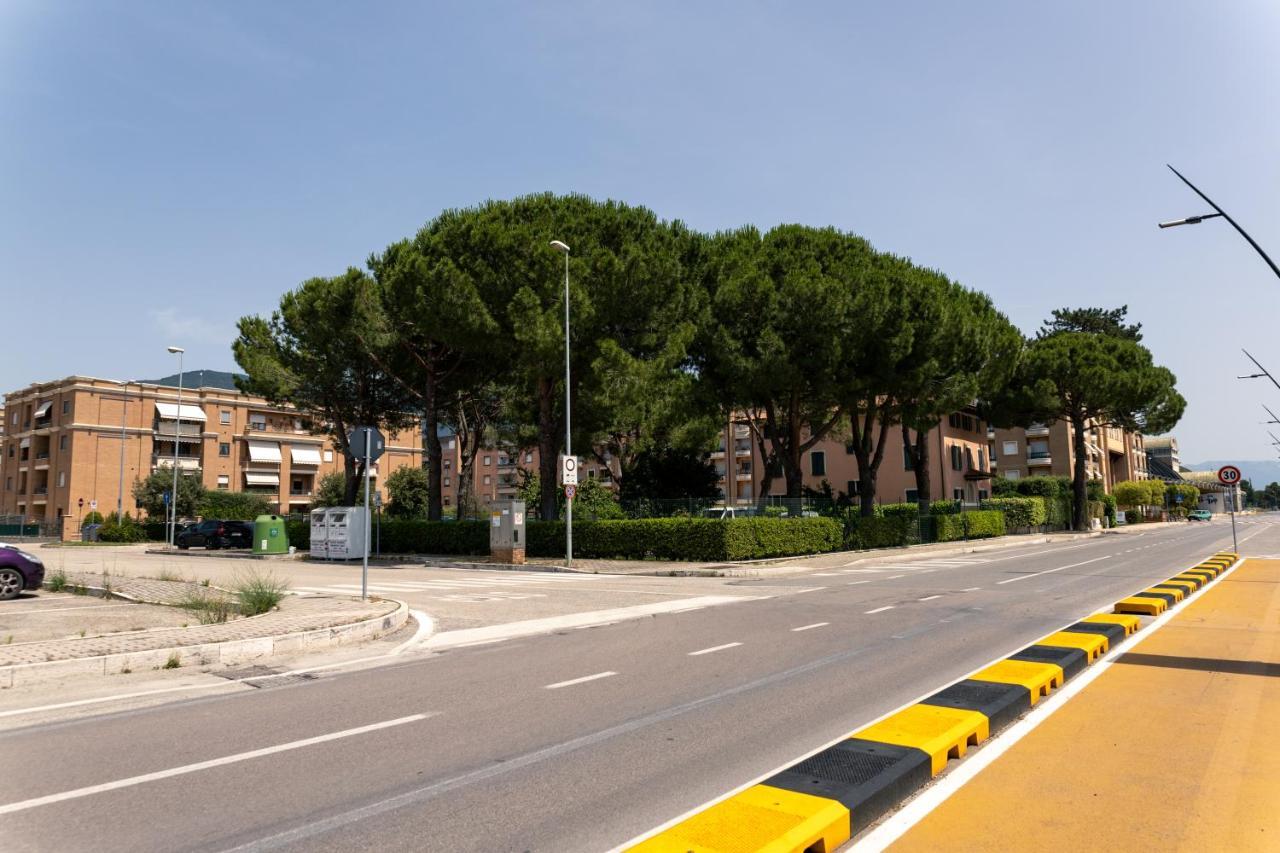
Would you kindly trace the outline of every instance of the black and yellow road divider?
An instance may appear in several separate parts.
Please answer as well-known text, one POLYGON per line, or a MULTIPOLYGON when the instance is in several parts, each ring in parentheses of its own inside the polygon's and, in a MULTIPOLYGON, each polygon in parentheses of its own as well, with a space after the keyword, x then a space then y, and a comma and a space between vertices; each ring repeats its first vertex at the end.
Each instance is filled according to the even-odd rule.
POLYGON ((628 849, 640 853, 816 853, 829 853, 889 812, 972 748, 1002 729, 1141 627, 1140 615, 1157 616, 1233 564, 1238 556, 1224 553, 1167 581, 1117 602, 1114 613, 1096 613, 1070 625, 936 693, 855 732, 847 738, 723 800, 713 804, 628 849))

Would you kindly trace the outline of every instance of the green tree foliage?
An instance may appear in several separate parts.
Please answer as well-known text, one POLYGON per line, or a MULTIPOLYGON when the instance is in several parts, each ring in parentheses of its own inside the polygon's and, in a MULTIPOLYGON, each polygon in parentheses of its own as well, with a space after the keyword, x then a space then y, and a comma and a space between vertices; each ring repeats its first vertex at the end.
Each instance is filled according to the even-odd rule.
POLYGON ((1261 501, 1267 508, 1272 509, 1280 508, 1280 483, 1273 482, 1265 486, 1261 493, 1261 501))
POLYGON ((1043 338, 1057 333, 1071 331, 1106 335, 1123 338, 1136 343, 1142 341, 1141 324, 1126 324, 1128 305, 1115 309, 1088 308, 1068 309, 1055 309, 1051 312, 1052 318, 1045 322, 1038 334, 1043 338))
MULTIPOLYGON (((598 519, 620 519, 625 515, 614 492, 594 478, 585 478, 580 481, 574 502, 574 516, 576 520, 598 519)), ((536 502, 529 500, 541 498, 541 482, 538 474, 530 472, 523 472, 523 479, 517 490, 517 499, 525 501, 527 506, 536 506, 536 502)), ((562 488, 557 486, 557 514, 564 513, 566 505, 566 499, 562 488)))
POLYGON ((929 435, 943 417, 970 406, 974 401, 989 399, 1006 385, 1015 367, 1024 342, 1021 333, 995 307, 987 295, 967 290, 935 270, 919 270, 912 278, 910 315, 913 333, 909 354, 901 360, 893 383, 905 452, 910 453, 921 512, 926 512, 932 495, 929 435))
MULTIPOLYGON (((1151 353, 1129 334, 1113 334, 1103 331, 1057 330, 1049 323, 1044 332, 1027 346, 1012 382, 992 408, 996 425, 1065 419, 1072 425, 1074 461, 1073 482, 1073 527, 1079 531, 1089 528, 1086 488, 1086 430, 1092 426, 1116 426, 1134 431, 1158 433, 1171 429, 1181 416, 1186 403, 1175 387, 1175 376, 1166 368, 1154 364, 1151 353)), ((1123 321, 1123 309, 1118 309, 1117 322, 1123 321)))
POLYGON ((564 256, 549 246, 550 240, 561 239, 573 247, 569 261, 572 340, 570 356, 574 446, 580 450, 613 433, 632 433, 641 420, 634 412, 618 412, 618 402, 634 403, 633 395, 617 395, 604 385, 618 382, 621 371, 639 388, 677 388, 685 360, 681 352, 703 310, 687 262, 698 239, 681 224, 660 221, 651 211, 614 202, 598 202, 584 196, 539 194, 444 213, 430 224, 434 250, 450 260, 457 273, 489 308, 499 330, 486 341, 483 357, 499 366, 511 390, 504 419, 513 425, 532 427, 513 444, 538 447, 541 491, 538 505, 543 518, 554 518, 557 512, 556 471, 564 433, 564 256))
POLYGON ((386 488, 390 495, 390 501, 387 507, 387 515, 400 519, 428 518, 430 483, 428 472, 421 468, 412 466, 402 466, 387 477, 386 488))
POLYGON ((217 490, 206 490, 200 500, 198 507, 200 517, 208 519, 233 520, 254 520, 260 515, 272 514, 271 502, 264 495, 251 492, 237 492, 217 490))
POLYGON ((720 234, 710 241, 701 269, 711 300, 711 316, 699 346, 701 379, 725 412, 744 410, 758 415, 767 449, 761 495, 767 494, 775 463, 785 478, 788 498, 802 497, 802 455, 834 430, 845 415, 840 392, 850 373, 864 368, 861 357, 850 354, 870 336, 882 331, 885 311, 883 294, 888 285, 870 274, 876 254, 865 240, 833 230, 790 225, 777 227, 763 236, 753 227, 720 234), (863 293, 874 288, 877 295, 863 293))
MULTIPOLYGON (((134 482, 132 493, 138 506, 152 519, 166 519, 167 511, 163 496, 173 488, 173 467, 161 464, 156 470, 145 478, 134 482)), ((197 515, 200 502, 205 494, 200 471, 180 471, 178 479, 177 518, 190 518, 197 515)))
POLYGON ((703 454, 669 447, 649 449, 638 454, 626 472, 621 484, 620 497, 622 502, 627 505, 648 499, 717 499, 721 497, 718 472, 703 454))
POLYGON ((1163 503, 1164 484, 1160 481, 1142 480, 1119 481, 1113 485, 1112 493, 1115 497, 1118 505, 1122 507, 1135 507, 1152 503, 1151 498, 1152 494, 1150 484, 1154 482, 1161 487, 1160 500, 1156 503, 1163 503))
POLYGON ((347 477, 341 472, 332 472, 320 478, 317 484, 312 501, 312 508, 318 508, 336 506, 344 506, 363 505, 364 497, 363 482, 358 483, 356 493, 349 501, 346 494, 347 477))
POLYGON ((344 456, 344 503, 353 505, 363 471, 363 462, 348 444, 348 433, 357 425, 373 425, 388 431, 407 426, 414 421, 400 384, 390 379, 370 355, 366 342, 373 334, 366 324, 379 295, 373 278, 354 268, 335 278, 312 278, 282 297, 279 308, 269 317, 243 316, 238 323, 239 335, 233 346, 235 358, 248 377, 240 381, 242 390, 263 396, 273 403, 291 405, 312 415, 344 456))

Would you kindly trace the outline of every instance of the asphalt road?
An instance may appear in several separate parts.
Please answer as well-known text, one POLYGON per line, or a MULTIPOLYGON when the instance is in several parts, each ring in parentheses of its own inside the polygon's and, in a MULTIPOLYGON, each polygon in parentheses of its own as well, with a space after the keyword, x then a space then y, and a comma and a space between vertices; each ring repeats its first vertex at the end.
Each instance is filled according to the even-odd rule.
MULTIPOLYGON (((0 733, 0 846, 7 850, 290 850, 591 851, 608 849, 799 756, 1071 621, 1230 545, 1229 524, 1219 522, 947 558, 825 568, 810 574, 735 584, 762 597, 695 611, 428 654, 399 664, 252 691, 0 733)), ((1247 554, 1280 551, 1280 528, 1264 516, 1240 527, 1247 554)))

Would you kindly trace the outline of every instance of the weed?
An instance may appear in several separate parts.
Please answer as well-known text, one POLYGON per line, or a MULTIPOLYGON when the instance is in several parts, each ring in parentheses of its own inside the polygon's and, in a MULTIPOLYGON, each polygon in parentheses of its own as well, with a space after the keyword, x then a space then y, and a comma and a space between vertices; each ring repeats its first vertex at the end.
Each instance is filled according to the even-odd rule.
POLYGON ((131 668, 125 666, 120 669, 120 674, 129 674, 132 672, 131 668))
POLYGON ((172 669, 181 667, 180 659, 177 652, 172 652, 163 666, 163 669, 172 669))
POLYGON ((66 574, 61 570, 57 570, 49 576, 44 585, 52 592, 60 592, 66 589, 68 585, 66 574))
POLYGON ((181 582, 185 579, 177 574, 166 569, 162 569, 155 579, 160 581, 169 582, 181 582))
POLYGON ((284 596, 288 588, 287 584, 275 577, 272 573, 254 571, 236 582, 234 588, 239 600, 241 613, 247 617, 267 612, 275 608, 284 596))
POLYGON ((86 634, 86 629, 81 629, 79 632, 79 635, 82 639, 86 634))
POLYGON ((200 581, 200 585, 204 587, 209 587, 211 582, 209 578, 205 578, 200 581))
POLYGON ((229 599, 220 595, 191 591, 176 601, 175 605, 191 612, 201 624, 209 624, 226 623, 233 610, 233 604, 229 599))
POLYGON ((6 645, 11 644, 13 640, 13 636, 14 635, 10 634, 6 636, 4 643, 6 645))
POLYGON ((70 587, 70 591, 75 595, 79 595, 83 596, 88 594, 88 588, 80 584, 75 584, 70 587))

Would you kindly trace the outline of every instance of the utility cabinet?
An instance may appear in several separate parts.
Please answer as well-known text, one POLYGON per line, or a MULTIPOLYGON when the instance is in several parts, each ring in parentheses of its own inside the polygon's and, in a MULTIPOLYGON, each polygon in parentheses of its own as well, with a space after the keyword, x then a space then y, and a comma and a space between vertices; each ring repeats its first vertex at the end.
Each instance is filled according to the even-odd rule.
POLYGON ((526 510, 524 501, 514 500, 500 500, 493 503, 490 510, 490 552, 492 561, 519 565, 525 563, 526 534, 525 529, 526 510))

